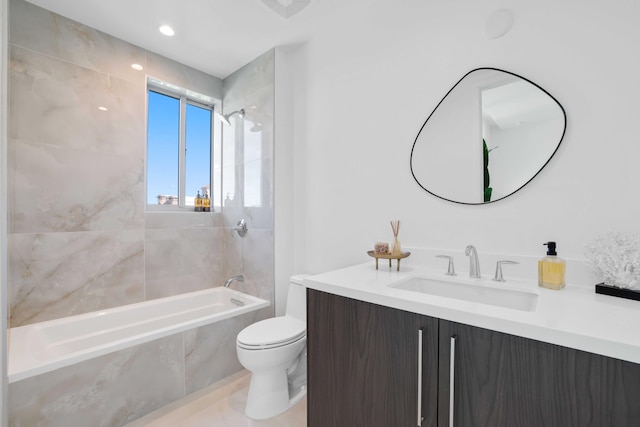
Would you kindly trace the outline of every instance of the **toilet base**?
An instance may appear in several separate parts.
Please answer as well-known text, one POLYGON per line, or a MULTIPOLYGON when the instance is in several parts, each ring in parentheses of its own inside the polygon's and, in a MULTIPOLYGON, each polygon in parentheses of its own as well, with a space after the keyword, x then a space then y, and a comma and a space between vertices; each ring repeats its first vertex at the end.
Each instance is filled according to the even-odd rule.
POLYGON ((286 369, 284 368, 268 372, 258 373, 252 373, 247 402, 245 409, 245 413, 250 419, 260 420, 273 417, 287 410, 300 401, 306 394, 306 386, 301 387, 300 391, 290 399, 288 380, 286 369))

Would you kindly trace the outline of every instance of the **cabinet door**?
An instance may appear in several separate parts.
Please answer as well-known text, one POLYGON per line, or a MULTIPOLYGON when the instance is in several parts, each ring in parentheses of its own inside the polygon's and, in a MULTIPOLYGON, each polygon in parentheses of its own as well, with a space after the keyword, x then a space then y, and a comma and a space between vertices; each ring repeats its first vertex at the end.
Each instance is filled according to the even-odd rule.
POLYGON ((440 369, 439 426, 483 427, 640 427, 640 365, 524 338, 440 320, 440 369), (451 374, 451 337, 455 337, 453 401, 449 399, 451 374), (453 424, 448 416, 452 407, 453 424))
POLYGON ((438 320, 419 315, 308 289, 307 327, 308 351, 308 427, 414 427, 418 425, 418 390, 419 330, 422 330, 422 393, 421 406, 424 419, 421 426, 432 427, 437 426, 437 348, 438 320))

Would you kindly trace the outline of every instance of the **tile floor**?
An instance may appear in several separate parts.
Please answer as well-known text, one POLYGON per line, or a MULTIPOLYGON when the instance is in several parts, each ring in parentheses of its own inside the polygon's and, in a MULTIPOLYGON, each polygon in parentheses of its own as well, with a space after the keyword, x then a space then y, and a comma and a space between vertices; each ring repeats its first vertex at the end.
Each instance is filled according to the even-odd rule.
POLYGON ((244 410, 250 378, 250 372, 243 370, 213 385, 158 410, 125 426, 128 427, 307 427, 306 414, 307 410, 306 397, 296 405, 283 414, 267 420, 261 421, 251 420, 244 415, 244 410))

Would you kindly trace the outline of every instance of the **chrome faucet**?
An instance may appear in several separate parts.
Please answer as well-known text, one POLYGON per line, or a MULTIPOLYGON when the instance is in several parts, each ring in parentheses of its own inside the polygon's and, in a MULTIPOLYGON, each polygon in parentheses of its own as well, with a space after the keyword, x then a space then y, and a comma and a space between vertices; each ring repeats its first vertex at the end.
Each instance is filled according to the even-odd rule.
POLYGON ((224 287, 229 287, 231 283, 235 281, 244 282, 245 278, 246 277, 242 274, 231 277, 225 281, 224 287))
POLYGON ((441 255, 436 255, 437 258, 441 258, 448 259, 448 269, 446 274, 445 272, 445 275, 452 276, 456 276, 453 260, 453 256, 441 255))
POLYGON ((504 282, 506 281, 503 276, 502 267, 503 264, 519 264, 519 263, 515 261, 505 260, 501 260, 496 262, 496 271, 493 280, 499 282, 504 282))
POLYGON ((480 267, 476 248, 472 245, 468 245, 465 250, 465 255, 470 257, 470 263, 469 276, 472 278, 481 278, 480 267))

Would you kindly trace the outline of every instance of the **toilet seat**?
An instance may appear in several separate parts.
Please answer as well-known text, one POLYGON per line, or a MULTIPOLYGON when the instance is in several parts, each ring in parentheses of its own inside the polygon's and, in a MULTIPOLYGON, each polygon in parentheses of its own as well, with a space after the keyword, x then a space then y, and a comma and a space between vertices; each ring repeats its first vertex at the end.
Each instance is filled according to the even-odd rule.
POLYGON ((246 327, 237 335, 237 345, 242 348, 252 350, 260 350, 284 346, 300 340, 306 336, 306 325, 302 322, 294 318, 287 316, 282 316, 263 320, 246 327))

